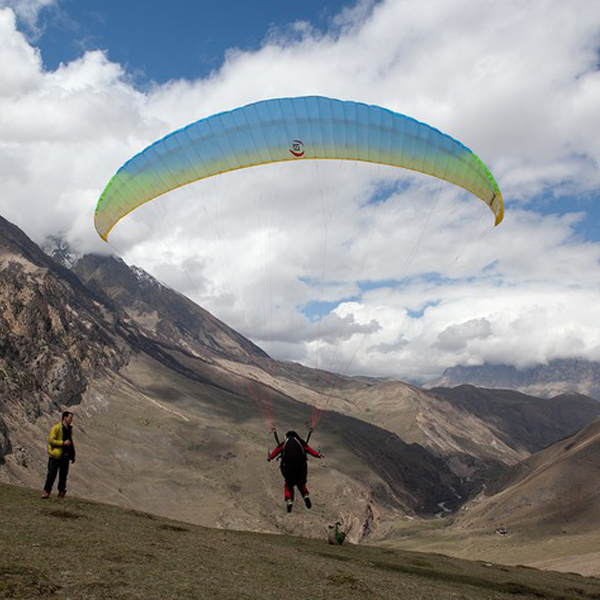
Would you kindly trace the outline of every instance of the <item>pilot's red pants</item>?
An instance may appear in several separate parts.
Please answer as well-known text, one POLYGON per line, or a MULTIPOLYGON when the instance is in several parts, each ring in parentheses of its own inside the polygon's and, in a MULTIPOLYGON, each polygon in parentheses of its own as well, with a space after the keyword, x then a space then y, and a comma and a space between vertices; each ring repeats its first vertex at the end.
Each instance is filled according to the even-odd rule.
POLYGON ((299 491, 303 497, 309 494, 308 488, 307 488, 306 484, 298 483, 293 484, 290 482, 284 481, 284 500, 294 500, 294 487, 297 487, 299 491))

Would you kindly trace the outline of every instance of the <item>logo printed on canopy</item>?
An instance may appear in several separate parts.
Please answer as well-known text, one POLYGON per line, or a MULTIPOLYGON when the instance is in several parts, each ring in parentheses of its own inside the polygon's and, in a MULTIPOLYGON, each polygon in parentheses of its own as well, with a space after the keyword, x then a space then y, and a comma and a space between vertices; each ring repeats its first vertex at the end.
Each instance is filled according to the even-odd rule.
POLYGON ((300 140, 293 140, 290 149, 289 148, 290 153, 296 157, 300 157, 304 155, 305 151, 303 142, 300 140))

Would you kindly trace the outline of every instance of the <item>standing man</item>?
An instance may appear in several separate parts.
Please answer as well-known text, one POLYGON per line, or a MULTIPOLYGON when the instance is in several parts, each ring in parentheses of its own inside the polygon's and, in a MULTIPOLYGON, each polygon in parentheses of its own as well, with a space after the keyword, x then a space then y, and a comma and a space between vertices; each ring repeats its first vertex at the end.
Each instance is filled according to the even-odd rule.
POLYGON ((66 485, 69 468, 69 464, 75 462, 75 447, 73 441, 73 414, 69 411, 64 411, 60 422, 53 426, 48 437, 48 444, 47 448, 49 457, 48 464, 48 471, 43 493, 41 499, 49 499, 57 474, 59 475, 58 486, 58 498, 64 498, 66 494, 66 485))

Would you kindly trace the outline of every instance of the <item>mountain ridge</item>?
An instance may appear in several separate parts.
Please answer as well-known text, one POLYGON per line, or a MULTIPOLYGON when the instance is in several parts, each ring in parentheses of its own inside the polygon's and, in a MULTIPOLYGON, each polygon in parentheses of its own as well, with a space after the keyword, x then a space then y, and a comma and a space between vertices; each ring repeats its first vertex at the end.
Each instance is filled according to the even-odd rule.
POLYGON ((520 369, 512 365, 496 364, 486 364, 478 366, 457 366, 445 370, 442 376, 424 386, 427 390, 437 387, 454 387, 465 384, 486 388, 509 389, 540 397, 551 397, 566 393, 579 393, 600 400, 600 362, 574 358, 553 359, 547 363, 520 369))

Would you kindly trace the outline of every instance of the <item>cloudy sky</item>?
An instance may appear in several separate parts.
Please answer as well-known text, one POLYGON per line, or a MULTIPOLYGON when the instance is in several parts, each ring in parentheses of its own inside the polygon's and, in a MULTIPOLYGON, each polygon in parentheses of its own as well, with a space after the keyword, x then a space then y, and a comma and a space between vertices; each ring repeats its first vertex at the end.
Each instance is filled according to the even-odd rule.
POLYGON ((179 0, 162 3, 73 0, 0 0, 0 213, 40 243, 49 235, 61 235, 80 251, 114 252, 184 293, 277 357, 342 372, 394 376, 424 383, 451 366, 502 363, 524 367, 562 357, 600 358, 600 4, 589 0, 386 0, 378 2, 306 1, 300 3, 223 1, 208 9, 179 0), (153 141, 193 121, 261 99, 315 94, 380 105, 430 124, 466 144, 490 167, 504 195, 505 221, 494 229, 492 214, 483 203, 448 184, 399 170, 351 163, 306 162, 242 170, 182 188, 132 213, 115 228, 106 246, 93 229, 93 211, 99 195, 119 166, 153 141))

